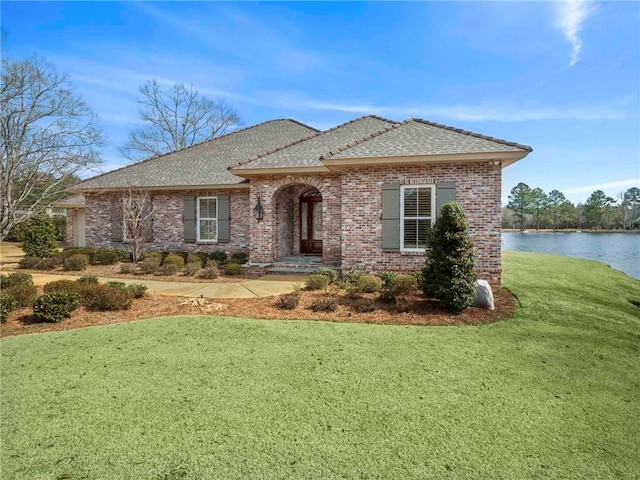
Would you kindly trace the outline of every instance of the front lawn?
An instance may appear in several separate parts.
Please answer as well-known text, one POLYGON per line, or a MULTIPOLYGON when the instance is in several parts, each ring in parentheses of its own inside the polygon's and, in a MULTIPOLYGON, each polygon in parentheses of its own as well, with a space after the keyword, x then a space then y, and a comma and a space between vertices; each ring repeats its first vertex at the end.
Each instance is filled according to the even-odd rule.
POLYGON ((639 478, 640 474, 640 309, 630 301, 640 301, 640 282, 598 263, 547 255, 506 252, 504 284, 516 294, 522 306, 513 318, 490 325, 471 327, 427 327, 256 320, 221 317, 176 317, 58 332, 1 339, 1 478, 36 479, 384 478, 415 479, 639 478))

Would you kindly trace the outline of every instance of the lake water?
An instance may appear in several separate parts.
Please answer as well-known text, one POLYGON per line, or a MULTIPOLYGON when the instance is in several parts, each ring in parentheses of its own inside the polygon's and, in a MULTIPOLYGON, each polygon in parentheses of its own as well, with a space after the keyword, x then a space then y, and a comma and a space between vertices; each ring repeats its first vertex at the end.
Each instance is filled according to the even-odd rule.
POLYGON ((640 279, 640 234, 608 233, 562 233, 558 232, 540 233, 518 233, 504 232, 502 236, 502 250, 508 250, 538 252, 563 255, 600 261, 624 272, 630 276, 640 279))

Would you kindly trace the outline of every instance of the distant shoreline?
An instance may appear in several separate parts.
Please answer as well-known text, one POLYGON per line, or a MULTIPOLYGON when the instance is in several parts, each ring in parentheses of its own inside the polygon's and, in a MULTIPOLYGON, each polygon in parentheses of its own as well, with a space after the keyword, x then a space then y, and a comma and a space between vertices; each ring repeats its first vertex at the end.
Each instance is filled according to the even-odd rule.
POLYGON ((589 229, 585 229, 581 230, 577 229, 559 229, 555 230, 551 229, 525 229, 523 232, 519 229, 513 229, 503 228, 500 230, 504 233, 525 233, 532 234, 539 233, 613 233, 636 234, 640 234, 640 230, 622 230, 618 229, 614 230, 607 230, 601 229, 597 230, 589 229))

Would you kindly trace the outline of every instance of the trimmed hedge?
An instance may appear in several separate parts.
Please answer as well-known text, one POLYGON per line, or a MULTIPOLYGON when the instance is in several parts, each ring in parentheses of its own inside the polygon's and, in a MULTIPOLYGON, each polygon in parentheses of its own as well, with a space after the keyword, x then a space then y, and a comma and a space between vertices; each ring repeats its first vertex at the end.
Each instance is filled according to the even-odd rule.
POLYGON ((33 312, 35 317, 41 321, 52 322, 59 322, 64 318, 69 316, 80 304, 77 294, 72 292, 63 292, 58 292, 46 293, 36 299, 33 306, 33 312))
POLYGON ((44 293, 65 292, 69 292, 77 294, 79 285, 76 281, 61 279, 63 280, 58 280, 45 284, 44 289, 44 293))
POLYGON ((99 285, 85 285, 79 290, 80 300, 82 304, 89 310, 98 311, 109 311, 126 310, 130 308, 132 303, 132 293, 124 289, 111 287, 107 285, 97 284, 99 285))
POLYGON ((85 270, 89 262, 89 256, 85 254, 74 254, 64 260, 64 265, 63 263, 64 270, 69 271, 80 271, 85 270))
POLYGON ((5 323, 8 317, 9 313, 17 308, 17 304, 15 300, 12 295, 5 293, 0 293, 0 323, 5 323))

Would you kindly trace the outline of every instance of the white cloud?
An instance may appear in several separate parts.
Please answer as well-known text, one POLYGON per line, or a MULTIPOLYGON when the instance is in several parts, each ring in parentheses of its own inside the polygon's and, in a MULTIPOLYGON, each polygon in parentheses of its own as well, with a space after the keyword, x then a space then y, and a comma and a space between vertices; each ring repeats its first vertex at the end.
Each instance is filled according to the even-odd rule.
POLYGON ((640 186, 640 178, 634 178, 636 179, 631 179, 612 182, 601 184, 579 187, 567 189, 560 189, 563 193, 568 194, 578 193, 585 192, 592 192, 596 190, 602 190, 614 188, 618 187, 633 186, 640 186))
POLYGON ((580 59, 580 54, 583 44, 580 34, 586 19, 595 11, 595 7, 592 2, 585 0, 565 0, 557 4, 556 11, 556 22, 557 26, 563 33, 568 42, 570 43, 572 48, 570 60, 570 66, 574 66, 580 59))

